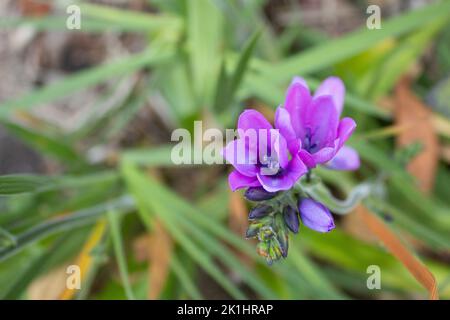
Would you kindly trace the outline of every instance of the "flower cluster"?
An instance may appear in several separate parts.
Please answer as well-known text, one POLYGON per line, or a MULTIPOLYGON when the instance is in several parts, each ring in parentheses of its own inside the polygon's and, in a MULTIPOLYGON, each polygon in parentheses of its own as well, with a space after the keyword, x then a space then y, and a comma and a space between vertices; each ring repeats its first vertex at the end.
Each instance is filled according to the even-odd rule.
POLYGON ((249 213, 250 225, 247 232, 247 238, 258 238, 258 253, 266 258, 269 264, 288 254, 288 232, 298 233, 300 221, 306 226, 319 232, 329 232, 335 227, 331 213, 324 205, 309 197, 302 189, 301 183, 303 176, 309 177, 312 169, 319 165, 336 170, 356 170, 359 166, 359 156, 355 150, 344 145, 356 127, 355 121, 348 117, 340 119, 344 103, 345 87, 341 80, 335 77, 326 78, 312 96, 306 83, 301 77, 295 77, 288 88, 283 106, 277 108, 273 127, 262 114, 254 110, 246 110, 239 116, 238 125, 239 138, 229 143, 223 150, 223 155, 227 161, 233 165, 234 169, 229 176, 229 185, 232 190, 247 188, 245 195, 246 199, 259 203, 249 213))

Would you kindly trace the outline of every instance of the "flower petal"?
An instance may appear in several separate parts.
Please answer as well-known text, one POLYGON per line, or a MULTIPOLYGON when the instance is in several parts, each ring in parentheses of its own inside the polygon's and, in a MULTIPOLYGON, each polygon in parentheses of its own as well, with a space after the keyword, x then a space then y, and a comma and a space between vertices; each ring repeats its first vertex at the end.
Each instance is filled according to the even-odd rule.
POLYGON ((230 142, 227 145, 222 151, 222 156, 237 170, 243 175, 250 177, 255 177, 259 169, 257 165, 257 151, 248 147, 248 144, 242 139, 238 139, 230 142))
POLYGON ((327 147, 320 149, 318 152, 314 153, 311 155, 316 165, 319 164, 323 164, 331 160, 335 154, 335 148, 331 147, 327 147))
POLYGON ((301 148, 301 140, 297 136, 295 130, 293 129, 291 116, 288 111, 284 108, 278 107, 276 111, 275 118, 275 127, 279 130, 281 134, 285 139, 287 143, 288 149, 291 155, 298 153, 301 148))
POLYGON ((303 199, 300 204, 299 207, 300 214, 303 224, 309 228, 319 232, 327 232, 331 231, 335 227, 333 218, 329 210, 322 204, 318 202, 311 199, 303 199))
POLYGON ((335 107, 338 115, 342 113, 344 103, 345 93, 345 87, 341 79, 337 77, 330 77, 325 79, 318 88, 315 92, 314 97, 318 97, 324 95, 328 95, 332 96, 335 107))
POLYGON ((336 154, 326 165, 327 168, 335 170, 357 170, 360 165, 360 160, 359 155, 356 150, 352 148, 347 146, 343 146, 336 154))
POLYGON ((298 137, 303 135, 302 128, 303 130, 302 121, 308 112, 312 98, 308 87, 303 79, 299 77, 295 77, 291 83, 286 93, 286 100, 285 98, 284 106, 289 113, 291 118, 292 126, 298 137))
POLYGON ((288 165, 289 161, 288 156, 288 152, 286 140, 284 138, 277 129, 271 129, 270 133, 271 141, 271 150, 275 151, 277 159, 281 168, 286 168, 288 165))
POLYGON ((356 127, 356 123, 355 122, 352 118, 347 117, 340 120, 337 132, 337 136, 339 139, 339 147, 341 147, 348 139, 352 134, 356 127))
POLYGON ((257 187, 262 186, 256 177, 250 177, 240 174, 236 169, 229 174, 228 179, 229 185, 231 190, 234 191, 241 188, 252 187, 257 187))
POLYGON ((252 109, 247 109, 239 116, 237 128, 245 131, 249 129, 253 129, 259 131, 257 130, 264 129, 269 130, 273 128, 271 124, 269 122, 261 113, 257 111, 252 109))
POLYGON ((317 164, 312 155, 307 151, 303 149, 301 149, 298 154, 303 163, 309 168, 312 168, 316 167, 317 164))
MULTIPOLYGON (((312 105, 304 125, 307 131, 307 133, 311 135, 311 145, 316 145, 316 150, 333 144, 333 142, 336 138, 339 121, 339 116, 336 111, 332 98, 329 96, 319 96, 312 101, 312 105)), ((314 150, 309 150, 310 152, 314 152, 314 150)))
POLYGON ((298 83, 305 87, 309 92, 309 88, 307 83, 305 79, 299 76, 294 76, 291 82, 291 85, 295 83, 298 83))
POLYGON ((296 135, 293 127, 291 122, 291 118, 289 112, 285 109, 286 108, 278 107, 275 114, 275 128, 279 129, 281 133, 288 143, 292 140, 296 140, 296 135))
POLYGON ((311 95, 308 87, 305 80, 299 77, 294 77, 290 85, 287 90, 284 106, 290 113, 294 109, 308 107, 311 100, 311 95))

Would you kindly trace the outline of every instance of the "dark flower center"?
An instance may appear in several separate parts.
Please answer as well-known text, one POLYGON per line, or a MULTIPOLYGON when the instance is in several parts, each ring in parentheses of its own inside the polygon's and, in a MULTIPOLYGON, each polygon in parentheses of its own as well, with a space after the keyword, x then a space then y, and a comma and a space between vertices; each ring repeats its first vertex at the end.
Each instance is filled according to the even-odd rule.
POLYGON ((310 153, 314 153, 319 150, 319 145, 317 141, 315 141, 314 136, 314 132, 312 132, 311 128, 306 128, 306 131, 305 136, 302 142, 302 148, 306 150, 310 153))
POLYGON ((283 171, 283 168, 281 168, 277 155, 276 154, 274 155, 264 155, 261 160, 260 166, 261 170, 261 173, 264 175, 276 176, 280 175, 283 171))

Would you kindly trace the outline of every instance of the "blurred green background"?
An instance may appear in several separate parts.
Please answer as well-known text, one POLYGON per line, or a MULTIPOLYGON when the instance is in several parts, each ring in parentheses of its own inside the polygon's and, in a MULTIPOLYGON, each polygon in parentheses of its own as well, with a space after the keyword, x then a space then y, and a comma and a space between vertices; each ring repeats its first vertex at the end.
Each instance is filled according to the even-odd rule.
POLYGON ((157 0, 47 1, 1 1, 0 12, 0 295, 1 299, 223 299, 424 299, 429 295, 403 264, 380 244, 380 240, 360 218, 359 210, 371 210, 435 276, 441 299, 450 298, 450 1, 371 1, 157 0), (174 166, 170 159, 172 131, 177 128, 193 129, 193 120, 203 120, 207 127, 234 128, 238 114, 245 108, 256 108, 269 117, 283 100, 285 89, 294 75, 304 76, 312 88, 329 75, 341 76, 347 88, 344 113, 354 118, 359 125, 349 144, 359 151, 363 164, 357 172, 333 172, 321 169, 317 172, 337 197, 343 198, 361 181, 378 181, 379 190, 354 212, 337 220, 337 228, 328 234, 315 233, 302 226, 297 237, 291 237, 289 257, 270 267, 255 252, 254 243, 244 239, 248 208, 240 193, 231 194, 227 185, 227 165, 174 166), (381 10, 381 29, 370 30, 366 25, 368 4, 377 4, 381 10), (81 30, 67 29, 68 4, 78 4, 81 14, 81 30), (377 264, 381 271, 381 290, 367 289, 368 266, 377 264), (81 288, 74 290, 66 287, 69 265, 80 266, 81 288))

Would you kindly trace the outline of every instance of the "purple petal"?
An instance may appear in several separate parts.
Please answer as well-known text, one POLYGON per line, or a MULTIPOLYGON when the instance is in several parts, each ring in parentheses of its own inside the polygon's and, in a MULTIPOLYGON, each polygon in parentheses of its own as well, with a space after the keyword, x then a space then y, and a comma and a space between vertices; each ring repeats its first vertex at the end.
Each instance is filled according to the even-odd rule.
POLYGON ((294 76, 291 82, 291 85, 295 83, 299 83, 300 84, 309 90, 309 88, 305 79, 303 78, 298 76, 294 76))
POLYGON ((332 96, 333 100, 337 113, 339 117, 342 112, 343 107, 344 103, 345 91, 345 87, 341 79, 336 77, 329 77, 323 81, 319 87, 315 92, 314 98, 319 96, 328 95, 332 96))
POLYGON ((299 207, 300 214, 303 224, 309 228, 319 232, 327 232, 331 231, 335 227, 333 218, 329 210, 322 204, 311 199, 303 199, 299 207))
POLYGON ((243 175, 250 177, 255 177, 259 169, 257 166, 257 152, 249 148, 242 139, 232 140, 222 151, 222 154, 225 159, 234 166, 234 168, 240 172, 243 175))
POLYGON ((341 147, 348 139, 352 134, 356 127, 356 125, 355 121, 351 118, 346 117, 346 118, 341 119, 337 131, 337 136, 339 139, 339 147, 341 147))
POLYGON ((248 177, 239 173, 236 169, 229 174, 228 179, 229 185, 231 190, 234 191, 241 188, 252 187, 257 187, 261 186, 260 182, 258 181, 256 177, 248 177))
POLYGON ((292 126, 297 135, 298 136, 302 136, 303 132, 302 119, 304 119, 307 113, 310 106, 311 100, 311 95, 305 81, 301 78, 297 77, 293 79, 286 93, 286 97, 285 101, 284 106, 289 113, 291 118, 292 126))
POLYGON ((327 168, 335 170, 357 170, 360 165, 360 160, 359 155, 356 150, 352 148, 347 146, 343 146, 336 154, 327 164, 327 168))
POLYGON ((312 155, 307 151, 303 149, 301 149, 298 154, 303 163, 309 168, 312 168, 316 167, 317 164, 312 155))
POLYGON ((280 130, 281 135, 286 139, 289 151, 292 154, 297 154, 300 149, 301 145, 301 140, 298 139, 292 125, 291 118, 289 112, 284 108, 278 107, 276 111, 275 118, 275 127, 280 130))
POLYGON ((316 164, 323 164, 331 160, 335 154, 337 149, 337 145, 339 141, 339 139, 338 138, 335 142, 335 146, 333 147, 326 147, 321 149, 315 153, 311 155, 313 159, 316 164))
POLYGON ((282 190, 288 190, 292 188, 299 178, 307 172, 307 168, 296 154, 290 161, 288 166, 281 173, 274 175, 264 175, 260 173, 257 174, 257 177, 263 188, 267 191, 272 192, 276 192, 282 190))
POLYGON ((238 129, 239 137, 245 140, 248 149, 254 154, 258 154, 260 148, 262 154, 266 154, 267 146, 270 142, 270 132, 273 128, 266 118, 259 112, 255 110, 249 109, 243 112, 239 117, 238 122, 238 129))
POLYGON ((286 96, 284 106, 289 112, 296 108, 300 108, 307 107, 311 100, 311 95, 308 87, 305 80, 299 77, 294 77, 291 83, 286 92, 286 96))
POLYGON ((275 129, 272 129, 270 133, 271 137, 271 150, 275 151, 279 164, 282 168, 286 168, 288 165, 289 160, 288 157, 288 150, 286 141, 279 131, 275 129))
POLYGON ((311 144, 315 144, 319 148, 332 145, 336 137, 337 128, 339 123, 339 116, 336 111, 331 96, 321 96, 316 98, 312 101, 312 105, 305 123, 305 127, 310 131, 307 133, 311 134, 311 144))
POLYGON ((291 118, 289 112, 285 109, 286 108, 278 107, 276 111, 275 118, 275 127, 280 130, 280 132, 284 137, 288 143, 292 140, 296 140, 296 135, 293 127, 291 122, 291 118))
POLYGON ((268 130, 272 129, 272 126, 268 121, 261 113, 257 111, 252 109, 248 109, 243 112, 239 117, 238 122, 238 129, 241 129, 245 131, 249 129, 260 130, 260 129, 264 129, 268 130))

